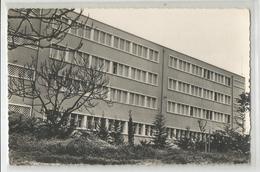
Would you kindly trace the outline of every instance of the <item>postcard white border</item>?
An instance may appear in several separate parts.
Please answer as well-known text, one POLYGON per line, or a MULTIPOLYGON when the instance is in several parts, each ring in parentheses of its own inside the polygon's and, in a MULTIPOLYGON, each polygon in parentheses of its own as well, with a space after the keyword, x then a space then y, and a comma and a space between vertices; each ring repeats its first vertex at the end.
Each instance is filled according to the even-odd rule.
POLYGON ((80 171, 93 170, 104 171, 102 170, 111 171, 140 171, 170 171, 174 170, 181 171, 210 171, 245 171, 260 171, 260 130, 259 132, 260 124, 260 112, 259 71, 260 66, 259 59, 260 36, 259 32, 260 30, 259 23, 260 19, 259 14, 260 4, 259 0, 228 0, 224 1, 220 0, 195 0, 191 1, 187 0, 180 1, 174 0, 167 1, 149 0, 125 2, 123 0, 119 0, 112 2, 108 0, 96 0, 95 2, 90 0, 47 0, 43 1, 35 0, 2 0, 1 7, 1 171, 5 172, 6 171, 14 172, 21 171, 27 171, 29 172, 37 170, 39 172, 48 170, 49 171, 66 171, 75 170, 80 171), (7 12, 8 8, 19 7, 27 7, 25 8, 36 7, 44 8, 51 7, 70 7, 79 8, 83 6, 97 8, 103 7, 108 8, 127 8, 131 7, 138 8, 247 8, 250 10, 251 18, 251 30, 250 39, 251 53, 250 51, 251 59, 250 63, 251 65, 251 102, 252 108, 251 115, 252 113, 251 121, 252 133, 251 131, 252 139, 252 160, 251 165, 244 165, 228 166, 224 165, 202 166, 191 165, 183 166, 178 165, 148 166, 132 166, 128 165, 118 166, 108 166, 72 165, 68 166, 64 165, 60 166, 23 166, 19 167, 13 166, 9 166, 8 161, 8 123, 7 114, 8 108, 7 91, 7 82, 5 82, 7 77, 7 12))

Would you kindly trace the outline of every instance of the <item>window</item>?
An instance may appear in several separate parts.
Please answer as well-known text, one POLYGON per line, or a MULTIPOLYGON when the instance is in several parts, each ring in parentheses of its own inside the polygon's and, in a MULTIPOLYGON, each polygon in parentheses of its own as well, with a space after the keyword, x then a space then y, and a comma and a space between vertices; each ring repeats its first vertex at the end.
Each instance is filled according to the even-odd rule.
POLYGON ((104 72, 109 72, 110 70, 110 61, 106 60, 105 59, 104 68, 104 72))
POLYGON ((145 135, 148 136, 149 132, 149 126, 147 125, 145 125, 145 135))
POLYGON ((108 34, 106 34, 106 40, 105 38, 106 42, 105 44, 109 46, 111 46, 111 41, 112 35, 108 34))
POLYGON ((99 31, 95 29, 94 30, 94 41, 98 42, 99 35, 99 31))
POLYGON ((84 37, 88 39, 90 39, 91 32, 91 28, 87 26, 86 26, 84 30, 84 37))
POLYGON ((93 117, 89 116, 87 116, 87 127, 88 129, 92 129, 92 123, 93 117))
POLYGON ((140 45, 138 45, 138 56, 142 56, 142 46, 140 45))
POLYGON ((155 85, 157 85, 157 76, 158 75, 154 74, 153 83, 155 85))
POLYGON ((113 62, 113 74, 117 74, 117 63, 115 62, 113 62))
POLYGON ((153 78, 153 74, 152 73, 148 73, 148 83, 152 83, 153 78))
POLYGON ((142 124, 139 124, 139 128, 138 133, 140 136, 142 134, 142 130, 143 126, 142 124))
POLYGON ((144 71, 142 71, 141 80, 142 82, 146 82, 146 72, 144 71))
POLYGON ((132 93, 130 93, 130 102, 129 103, 133 105, 134 103, 134 94, 132 93))
POLYGON ((136 55, 137 53, 137 44, 133 43, 132 46, 133 46, 132 49, 132 53, 136 55))
POLYGON ((135 79, 136 68, 135 70, 135 68, 131 68, 131 78, 134 79, 135 79))
POLYGON ((83 117, 82 115, 78 115, 77 127, 80 127, 81 129, 82 125, 83 117))
POLYGON ((130 52, 130 41, 127 41, 127 39, 125 43, 126 47, 125 45, 125 50, 128 52, 130 52))
POLYGON ((105 44, 105 32, 100 31, 100 35, 99 39, 100 37, 99 41, 100 43, 105 44))
POLYGON ((118 64, 118 75, 121 75, 122 77, 123 73, 123 65, 122 64, 118 64))
POLYGON ((123 103, 127 103, 127 92, 126 91, 122 91, 122 101, 123 103))
POLYGON ((153 60, 153 50, 149 49, 149 59, 152 60, 153 60))
POLYGON ((118 47, 122 50, 124 50, 125 44, 125 40, 121 39, 120 40, 120 44, 119 42, 120 47, 118 47))
POLYGON ((114 37, 114 46, 115 48, 119 48, 119 38, 115 36, 114 37))
POLYGON ((137 74, 136 79, 140 81, 141 77, 141 70, 137 69, 136 70, 136 76, 137 74))
POLYGON ((158 61, 159 58, 158 53, 157 51, 154 51, 154 61, 158 61))
POLYGON ((127 77, 129 76, 129 67, 128 66, 124 66, 124 76, 127 77))
POLYGON ((190 116, 191 116, 195 115, 193 113, 193 107, 190 107, 190 116))
POLYGON ((167 107, 168 111, 168 112, 175 113, 175 105, 177 105, 173 102, 168 101, 167 107))
POLYGON ((143 47, 143 57, 147 58, 147 54, 148 50, 146 47, 143 47))
POLYGON ((145 106, 145 96, 141 95, 140 98, 140 104, 141 106, 145 106))
POLYGON ((146 107, 150 107, 151 105, 151 98, 149 97, 146 98, 147 102, 145 103, 147 103, 146 107))

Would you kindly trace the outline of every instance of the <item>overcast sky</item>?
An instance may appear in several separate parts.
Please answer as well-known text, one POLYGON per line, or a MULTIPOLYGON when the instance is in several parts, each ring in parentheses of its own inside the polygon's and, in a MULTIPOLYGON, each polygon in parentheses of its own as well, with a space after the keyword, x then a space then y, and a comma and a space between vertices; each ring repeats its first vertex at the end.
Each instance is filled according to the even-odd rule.
MULTIPOLYGON (((244 9, 105 9, 99 8, 101 9, 85 9, 85 14, 89 14, 90 17, 134 34, 183 53, 225 69, 246 77, 247 82, 249 78, 249 12, 244 9)), ((248 81, 245 86, 248 87, 248 81)))

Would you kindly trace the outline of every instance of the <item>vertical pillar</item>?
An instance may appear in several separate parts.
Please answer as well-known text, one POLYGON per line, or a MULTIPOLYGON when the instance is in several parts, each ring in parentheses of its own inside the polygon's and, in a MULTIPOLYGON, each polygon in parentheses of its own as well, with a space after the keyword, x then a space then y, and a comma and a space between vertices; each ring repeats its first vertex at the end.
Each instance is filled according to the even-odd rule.
POLYGON ((89 68, 91 68, 92 62, 92 55, 89 55, 89 68))
POLYGON ((110 61, 109 68, 109 73, 113 73, 113 63, 114 62, 110 61))
POLYGON ((114 36, 112 34, 111 39, 111 47, 114 47, 114 36))
POLYGON ((90 40, 94 40, 94 29, 91 29, 90 32, 90 40))
POLYGON ((109 123, 107 118, 104 118, 105 122, 105 126, 108 131, 109 125, 109 123))
POLYGON ((76 114, 75 121, 76 127, 78 127, 78 114, 76 114))
POLYGON ((147 128, 148 132, 147 130, 147 136, 152 136, 150 134, 151 126, 149 125, 147 125, 148 129, 147 128))
POLYGON ((129 122, 125 121, 124 122, 123 134, 128 134, 128 123, 129 122))
POLYGON ((147 125, 144 124, 142 125, 140 126, 142 126, 142 130, 141 135, 145 136, 145 126, 147 125))
POLYGON ((86 129, 87 127, 87 116, 85 115, 84 114, 81 125, 82 127, 82 128, 86 129))

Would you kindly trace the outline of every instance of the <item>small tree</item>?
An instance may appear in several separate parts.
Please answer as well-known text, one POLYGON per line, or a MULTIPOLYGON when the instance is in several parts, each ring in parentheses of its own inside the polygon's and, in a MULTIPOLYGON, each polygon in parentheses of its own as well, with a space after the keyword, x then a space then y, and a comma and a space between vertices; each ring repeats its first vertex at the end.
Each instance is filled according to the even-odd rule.
POLYGON ((99 138, 105 141, 108 141, 109 137, 109 132, 106 126, 106 119, 105 118, 101 118, 99 127, 98 132, 97 134, 99 138))
POLYGON ((157 114, 155 118, 155 121, 153 122, 154 130, 154 137, 152 141, 153 142, 155 147, 158 148, 164 148, 167 144, 166 139, 167 141, 167 133, 165 123, 165 117, 161 114, 157 114))
POLYGON ((235 121, 239 128, 241 128, 242 134, 246 133, 245 132, 245 121, 246 115, 249 111, 250 113, 250 93, 246 92, 244 92, 238 96, 240 97, 236 99, 236 100, 239 105, 238 112, 239 112, 239 116, 236 117, 238 118, 235 118, 235 121))
POLYGON ((119 121, 117 120, 115 120, 112 133, 111 134, 111 135, 113 139, 114 144, 118 145, 123 144, 124 140, 122 133, 122 128, 119 121))
POLYGON ((133 123, 131 111, 132 112, 130 109, 129 114, 128 129, 128 144, 131 146, 135 145, 134 144, 134 128, 133 123))

